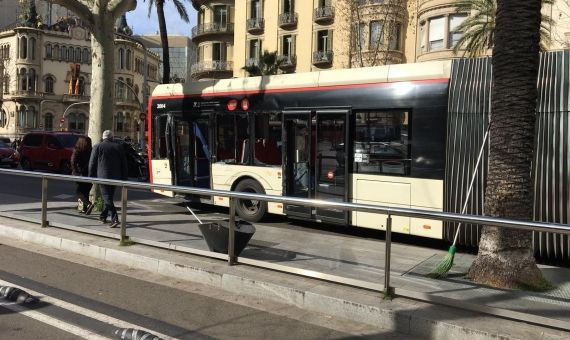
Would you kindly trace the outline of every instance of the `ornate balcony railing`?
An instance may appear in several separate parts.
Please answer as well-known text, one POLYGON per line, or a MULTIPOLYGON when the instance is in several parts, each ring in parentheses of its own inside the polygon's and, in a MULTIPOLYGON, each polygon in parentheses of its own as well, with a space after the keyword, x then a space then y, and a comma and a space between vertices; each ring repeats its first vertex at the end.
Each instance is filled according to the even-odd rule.
POLYGON ((245 66, 248 67, 255 66, 259 66, 259 58, 248 58, 245 63, 245 66))
POLYGON ((72 94, 64 94, 62 97, 62 101, 65 102, 79 102, 90 101, 90 96, 86 95, 72 94))
POLYGON ((215 60, 211 61, 205 61, 196 63, 191 66, 191 72, 192 76, 199 76, 205 73, 214 72, 229 72, 233 71, 233 65, 232 61, 222 61, 215 60))
POLYGON ((334 12, 334 7, 329 6, 325 6, 323 7, 319 7, 314 10, 314 19, 316 22, 325 21, 329 21, 334 19, 335 11, 334 12))
POLYGON ((234 27, 234 23, 219 23, 214 22, 198 25, 192 28, 192 39, 205 35, 212 34, 217 34, 221 33, 222 34, 233 33, 234 27))
POLYGON ((280 66, 278 66, 282 69, 287 69, 292 68, 296 66, 296 55, 279 55, 278 59, 280 63, 280 66))
POLYGON ((286 27, 295 26, 297 23, 298 17, 297 13, 293 12, 286 12, 279 15, 279 26, 282 28, 286 27))
POLYGON ((313 63, 314 65, 318 65, 331 64, 333 59, 333 52, 329 50, 325 50, 321 51, 315 51, 313 54, 313 63))
POLYGON ((263 31, 264 29, 264 19, 262 18, 251 18, 247 20, 246 24, 248 32, 253 33, 251 32, 256 32, 263 31))

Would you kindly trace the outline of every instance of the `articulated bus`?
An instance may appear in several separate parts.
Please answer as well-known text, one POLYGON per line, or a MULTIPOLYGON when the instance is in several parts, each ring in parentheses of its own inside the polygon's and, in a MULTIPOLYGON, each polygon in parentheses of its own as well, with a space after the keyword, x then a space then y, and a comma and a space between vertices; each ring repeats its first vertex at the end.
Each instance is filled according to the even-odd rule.
MULTIPOLYGON (((151 181, 156 183, 381 205, 458 212, 462 207, 489 117, 490 105, 491 65, 489 57, 302 73, 158 85, 149 100, 148 140, 151 181)), ((557 82, 556 60, 570 60, 567 51, 542 54, 541 59, 541 103, 537 112, 537 156, 540 164, 534 168, 536 220, 567 223, 570 210, 568 195, 570 127, 567 104, 553 97, 568 99, 568 81, 557 82), (541 107, 548 97, 549 107, 541 107)), ((295 218, 384 230, 385 216, 360 212, 346 212, 325 207, 311 208, 293 205, 242 200, 235 207, 241 219, 257 223, 267 214, 282 214, 295 218)), ((439 239, 451 239, 456 228, 455 224, 432 220, 394 216, 392 229, 396 232, 439 239)), ((565 236, 536 233, 535 244, 539 256, 569 259, 570 240, 565 236)), ((475 186, 466 213, 482 214, 488 152, 476 174, 475 186)), ((460 239, 461 244, 478 245, 479 226, 463 227, 460 239)), ((221 206, 229 206, 229 199, 222 197, 186 197, 221 206)))

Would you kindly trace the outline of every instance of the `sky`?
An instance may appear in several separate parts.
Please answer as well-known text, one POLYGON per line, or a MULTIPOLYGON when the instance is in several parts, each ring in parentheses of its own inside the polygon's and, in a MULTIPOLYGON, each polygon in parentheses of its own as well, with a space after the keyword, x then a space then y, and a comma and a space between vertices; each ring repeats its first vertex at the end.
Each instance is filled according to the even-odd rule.
MULTIPOLYGON (((132 27, 134 34, 138 35, 149 34, 158 34, 159 30, 158 25, 158 21, 156 13, 156 8, 153 8, 150 18, 148 16, 148 2, 137 0, 137 8, 133 11, 127 13, 127 21, 129 26, 132 27)), ((167 0, 165 3, 165 16, 168 35, 182 35, 191 36, 191 28, 196 25, 196 12, 192 5, 190 0, 182 1, 185 5, 189 15, 190 23, 186 23, 181 20, 172 2, 167 0)))

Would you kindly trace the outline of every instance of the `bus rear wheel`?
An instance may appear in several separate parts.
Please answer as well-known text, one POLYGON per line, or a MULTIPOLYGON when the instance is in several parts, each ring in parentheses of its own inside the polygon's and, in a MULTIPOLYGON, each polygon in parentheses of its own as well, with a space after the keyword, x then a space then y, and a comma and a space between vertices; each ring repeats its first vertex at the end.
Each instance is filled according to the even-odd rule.
MULTIPOLYGON (((258 222, 264 217, 267 212, 267 202, 258 200, 247 200, 238 200, 236 206, 236 211, 239 216, 244 220, 250 222, 258 222)), ((257 181, 250 179, 246 179, 239 182, 235 188, 235 191, 242 192, 254 193, 259 194, 266 194, 263 188, 257 181)))

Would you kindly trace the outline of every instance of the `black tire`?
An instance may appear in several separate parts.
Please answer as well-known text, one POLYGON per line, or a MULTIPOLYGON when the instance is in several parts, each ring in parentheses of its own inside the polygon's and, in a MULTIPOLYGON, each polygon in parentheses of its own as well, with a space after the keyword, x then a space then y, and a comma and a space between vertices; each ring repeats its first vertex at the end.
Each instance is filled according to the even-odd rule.
POLYGON ((29 171, 33 171, 30 161, 26 158, 22 158, 20 163, 22 168, 22 170, 29 171))
POLYGON ((62 161, 61 165, 59 170, 60 170, 59 172, 63 174, 70 175, 72 172, 71 166, 69 161, 62 161))
MULTIPOLYGON (((244 220, 250 222, 258 222, 263 219, 267 212, 267 202, 263 201, 249 200, 238 200, 236 206, 236 211, 239 216, 244 220)), ((266 194, 263 188, 257 181, 250 179, 246 179, 239 182, 235 187, 235 191, 262 194, 266 194)))

